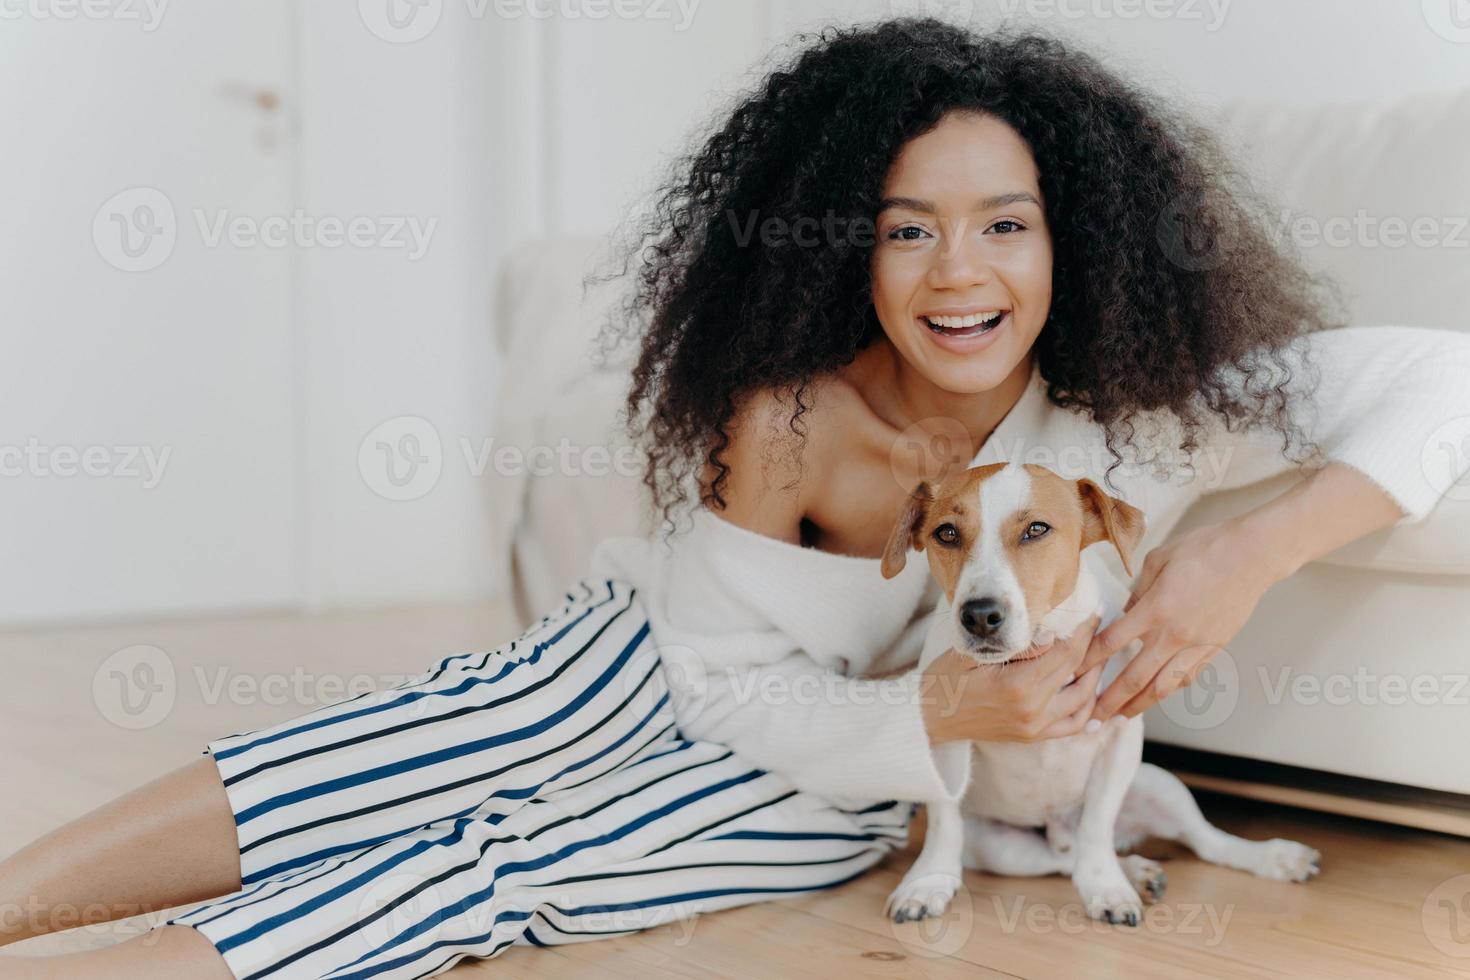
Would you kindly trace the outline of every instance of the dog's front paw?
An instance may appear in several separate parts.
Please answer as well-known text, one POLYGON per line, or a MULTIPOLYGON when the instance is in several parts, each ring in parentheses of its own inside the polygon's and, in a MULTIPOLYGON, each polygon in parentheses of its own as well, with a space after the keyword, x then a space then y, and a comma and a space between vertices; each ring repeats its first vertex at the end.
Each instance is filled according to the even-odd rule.
POLYGON ((1320 870, 1321 853, 1315 849, 1291 840, 1277 838, 1258 843, 1258 853, 1254 855, 1253 870, 1257 875, 1276 880, 1303 882, 1317 875, 1320 870))
POLYGON ((1088 886, 1074 879, 1088 915, 1095 920, 1137 927, 1143 916, 1143 904, 1138 894, 1124 877, 1095 886, 1088 886))
POLYGON ((898 923, 942 916, 960 885, 960 879, 955 875, 943 873, 928 873, 915 876, 906 876, 889 898, 885 910, 885 916, 898 923))
POLYGON ((1146 904, 1154 904, 1162 898, 1167 886, 1167 880, 1163 867, 1156 862, 1138 855, 1134 854, 1121 858, 1120 863, 1128 880, 1142 897, 1146 904))

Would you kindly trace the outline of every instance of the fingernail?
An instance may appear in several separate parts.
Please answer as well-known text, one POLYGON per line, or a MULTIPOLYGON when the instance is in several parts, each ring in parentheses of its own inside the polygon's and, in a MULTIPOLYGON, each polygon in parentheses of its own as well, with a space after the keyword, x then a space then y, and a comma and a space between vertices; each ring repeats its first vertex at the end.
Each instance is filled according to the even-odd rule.
POLYGON ((1094 734, 1103 727, 1103 722, 1095 718, 1093 718, 1086 723, 1084 730, 1087 734, 1094 734))

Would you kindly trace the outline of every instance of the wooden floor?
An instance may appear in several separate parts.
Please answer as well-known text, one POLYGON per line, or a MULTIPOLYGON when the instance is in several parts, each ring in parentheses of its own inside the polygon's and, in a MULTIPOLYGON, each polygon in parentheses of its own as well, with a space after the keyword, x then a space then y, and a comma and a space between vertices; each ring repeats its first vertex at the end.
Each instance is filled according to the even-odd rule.
MULTIPOLYGON (((947 917, 936 922, 893 925, 880 916, 883 903, 913 854, 896 854, 868 876, 832 892, 716 913, 632 936, 552 949, 515 948, 493 961, 463 963, 449 976, 580 977, 993 977, 1063 978, 1296 977, 1371 978, 1470 977, 1470 840, 1214 796, 1203 796, 1205 813, 1227 829, 1249 837, 1289 836, 1324 852, 1322 875, 1306 885, 1270 882, 1205 865, 1171 844, 1150 842, 1139 851, 1165 861, 1169 892, 1135 930, 1085 920, 1069 882, 1060 878, 1021 880, 971 874, 947 917)), ((413 674, 448 653, 485 649, 511 637, 510 618, 500 606, 456 606, 312 617, 257 617, 34 631, 0 635, 0 654, 7 680, 0 695, 0 856, 54 826, 197 756, 206 738, 261 726, 333 699, 333 684, 413 674), (139 644, 161 651, 174 680, 167 711, 144 727, 129 729, 105 683, 110 667, 138 662, 119 652, 139 644), (284 679, 268 698, 251 685, 271 677, 284 679)), ((168 914, 160 913, 59 934, 0 949, 0 955, 59 952, 108 944, 139 933, 168 914)))

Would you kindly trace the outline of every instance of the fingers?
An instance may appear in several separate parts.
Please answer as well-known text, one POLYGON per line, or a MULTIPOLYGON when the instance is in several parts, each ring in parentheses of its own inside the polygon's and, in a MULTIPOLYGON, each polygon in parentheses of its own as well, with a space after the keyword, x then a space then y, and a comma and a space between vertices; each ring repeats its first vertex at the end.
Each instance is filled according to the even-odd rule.
POLYGON ((1097 632, 1092 640, 1082 665, 1085 670, 1093 665, 1106 662, 1111 656, 1151 630, 1155 627, 1149 597, 1139 592, 1140 597, 1131 609, 1104 629, 1097 632))
POLYGON ((1149 634, 1145 639, 1144 649, 1108 686, 1099 698, 1092 714, 1093 718, 1104 721, 1111 717, 1136 696, 1150 687, 1160 670, 1171 657, 1171 651, 1166 650, 1158 634, 1149 634))
POLYGON ((1151 590, 1166 561, 1160 557, 1164 549, 1154 549, 1146 555, 1138 578, 1132 589, 1133 597, 1125 607, 1125 611, 1151 590))
POLYGON ((1098 686, 1102 669, 1098 667, 1082 675, 1071 685, 1064 687, 1052 697, 1052 710, 1056 715, 1063 716, 1072 714, 1085 704, 1092 706, 1098 697, 1098 686))
POLYGON ((1070 677, 1086 672, 1085 659, 1089 649, 1089 643, 1100 621, 1100 616, 1094 615, 1082 622, 1071 636, 1063 640, 1059 639, 1048 653, 1034 661, 1039 669, 1038 682, 1050 684, 1055 688, 1061 688, 1070 677))
POLYGON ((1117 713, 1132 718, 1144 712, 1177 691, 1192 684, 1212 658, 1209 654, 1191 662, 1181 653, 1164 665, 1149 685, 1120 708, 1117 713))
POLYGON ((1096 701, 1098 680, 1100 676, 1100 669, 1096 669, 1083 676, 1070 688, 1065 689, 1058 697, 1058 704, 1061 698, 1073 694, 1074 690, 1081 700, 1075 709, 1044 728, 1037 739, 1046 739, 1064 737, 1077 734, 1084 730, 1090 719, 1091 713, 1096 701))

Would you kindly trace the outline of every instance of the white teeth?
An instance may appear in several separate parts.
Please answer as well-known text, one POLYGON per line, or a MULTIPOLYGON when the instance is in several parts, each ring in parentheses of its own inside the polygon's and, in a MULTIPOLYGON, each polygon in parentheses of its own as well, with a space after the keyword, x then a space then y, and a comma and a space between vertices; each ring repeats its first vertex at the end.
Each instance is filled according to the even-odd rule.
POLYGON ((928 316, 924 318, 931 325, 947 329, 962 329, 995 322, 1001 317, 1003 311, 990 311, 984 313, 980 313, 963 316, 928 316))

